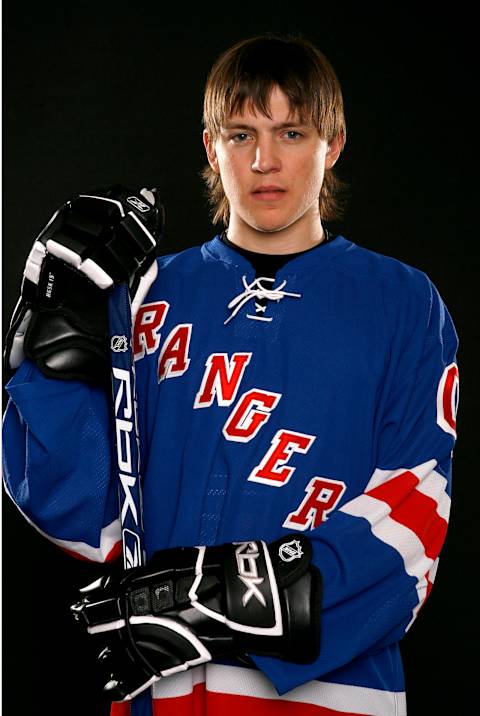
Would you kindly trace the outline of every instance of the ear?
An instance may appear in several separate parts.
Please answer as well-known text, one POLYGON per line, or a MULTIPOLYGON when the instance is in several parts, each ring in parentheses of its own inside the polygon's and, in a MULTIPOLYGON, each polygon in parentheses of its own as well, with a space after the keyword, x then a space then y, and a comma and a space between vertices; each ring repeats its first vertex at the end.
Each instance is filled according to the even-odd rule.
POLYGON ((335 136, 328 146, 325 162, 325 169, 331 169, 334 165, 339 157, 344 147, 345 143, 345 137, 343 132, 341 132, 335 136))
POLYGON ((214 144, 211 139, 208 129, 204 129, 203 134, 203 141, 206 151, 207 157, 209 164, 212 169, 216 174, 220 174, 219 166, 214 144))

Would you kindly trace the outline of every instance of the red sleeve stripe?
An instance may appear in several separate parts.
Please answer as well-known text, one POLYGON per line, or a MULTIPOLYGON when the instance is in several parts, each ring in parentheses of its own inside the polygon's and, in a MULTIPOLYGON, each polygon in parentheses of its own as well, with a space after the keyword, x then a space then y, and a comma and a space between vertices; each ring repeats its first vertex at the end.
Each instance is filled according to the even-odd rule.
POLYGON ((120 522, 118 518, 101 530, 100 539, 100 546, 94 547, 84 542, 77 542, 55 538, 47 534, 42 532, 43 535, 58 546, 63 550, 79 559, 100 563, 111 561, 117 557, 121 552, 121 539, 120 522))
POLYGON ((153 716, 216 716, 244 716, 248 713, 248 716, 365 716, 365 712, 340 710, 304 703, 293 703, 283 700, 258 699, 254 697, 226 694, 206 691, 204 683, 196 686, 193 692, 187 696, 157 700, 153 700, 153 716))
POLYGON ((167 679, 161 679, 153 685, 154 716, 222 716, 226 714, 233 716, 276 716, 358 716, 367 714, 374 716, 406 716, 405 692, 391 692, 378 689, 339 684, 313 680, 280 696, 268 678, 260 671, 241 667, 209 663, 185 673, 173 675, 167 679))
MULTIPOLYGON (((122 553, 122 541, 118 541, 107 554, 102 562, 111 563, 118 559, 122 553)), ((71 550, 65 547, 60 544, 60 548, 66 553, 75 558, 81 561, 86 561, 90 562, 99 560, 94 560, 80 553, 71 550)))
POLYGON ((426 555, 432 559, 436 559, 444 542, 448 525, 446 521, 436 513, 437 502, 414 488, 419 482, 418 478, 411 472, 407 472, 369 491, 369 495, 388 504, 391 509, 390 518, 413 531, 423 544, 426 555))
POLYGON ((355 498, 341 507, 340 511, 369 521, 374 535, 380 540, 396 549, 402 557, 407 573, 422 581, 438 555, 445 538, 450 507, 450 499, 446 491, 447 481, 441 474, 434 470, 437 464, 434 459, 413 468, 393 470, 375 470, 367 486, 367 492, 355 498))
POLYGON ((434 469, 438 463, 434 460, 431 460, 422 464, 409 469, 403 468, 392 470, 388 470, 376 469, 372 475, 365 489, 365 494, 372 494, 374 488, 394 480, 399 476, 407 473, 416 477, 419 480, 415 487, 420 492, 430 497, 437 502, 437 513, 448 522, 450 511, 451 501, 447 491, 447 482, 446 478, 434 469))
POLYGON ((385 482, 367 491, 365 493, 388 503, 392 509, 403 501, 408 494, 417 486, 420 481, 418 477, 412 472, 407 470, 385 482))
POLYGON ((367 495, 361 495, 340 508, 341 511, 356 517, 364 518, 370 522, 372 532, 378 539, 394 548, 401 556, 404 562, 404 566, 407 573, 420 579, 424 576, 431 567, 433 560, 425 554, 425 550, 423 544, 413 531, 390 517, 390 507, 384 502, 367 495))

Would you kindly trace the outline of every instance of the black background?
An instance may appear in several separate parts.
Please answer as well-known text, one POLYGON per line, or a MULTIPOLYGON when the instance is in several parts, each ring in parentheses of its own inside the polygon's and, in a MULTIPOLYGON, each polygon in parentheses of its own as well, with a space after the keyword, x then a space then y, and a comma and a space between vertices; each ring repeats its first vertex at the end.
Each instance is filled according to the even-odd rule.
MULTIPOLYGON (((204 164, 201 117, 204 82, 211 64, 226 47, 247 36, 267 31, 301 33, 323 50, 334 66, 344 89, 347 123, 347 146, 338 164, 339 175, 350 184, 350 200, 345 220, 331 227, 362 246, 396 257, 429 273, 453 316, 461 342, 459 357, 462 382, 451 525, 431 598, 402 644, 406 671, 409 716, 450 713, 446 702, 453 699, 457 714, 476 711, 475 677, 467 650, 478 642, 477 598, 469 595, 479 553, 476 520, 478 516, 478 484, 473 453, 477 380, 479 259, 476 200, 472 192, 477 170, 472 158, 474 93, 472 20, 458 6, 455 13, 420 18, 403 6, 391 6, 389 15, 337 12, 315 4, 309 11, 299 3, 203 5, 193 15, 184 4, 166 8, 159 2, 99 2, 59 6, 49 1, 33 6, 10 2, 4 13, 4 113, 3 136, 4 182, 4 327, 15 302, 25 257, 36 234, 61 202, 75 192, 119 181, 132 187, 158 185, 168 214, 163 253, 198 244, 213 236, 199 173, 204 164)), ((99 568, 68 558, 38 535, 3 498, 4 716, 44 711, 50 715, 107 713, 106 703, 98 696, 94 673, 67 609, 77 588, 99 573, 99 568)))

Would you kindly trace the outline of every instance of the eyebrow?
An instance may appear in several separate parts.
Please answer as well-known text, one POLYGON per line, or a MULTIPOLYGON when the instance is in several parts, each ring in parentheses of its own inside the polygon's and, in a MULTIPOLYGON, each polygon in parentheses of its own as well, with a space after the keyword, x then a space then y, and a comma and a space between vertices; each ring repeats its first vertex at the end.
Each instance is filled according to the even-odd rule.
MULTIPOLYGON (((243 129, 254 132, 257 131, 255 127, 247 124, 232 122, 227 122, 220 128, 225 130, 234 129, 243 129)), ((279 123, 272 125, 271 129, 274 130, 283 129, 289 127, 307 128, 309 125, 306 124, 299 121, 294 121, 288 122, 279 123)))

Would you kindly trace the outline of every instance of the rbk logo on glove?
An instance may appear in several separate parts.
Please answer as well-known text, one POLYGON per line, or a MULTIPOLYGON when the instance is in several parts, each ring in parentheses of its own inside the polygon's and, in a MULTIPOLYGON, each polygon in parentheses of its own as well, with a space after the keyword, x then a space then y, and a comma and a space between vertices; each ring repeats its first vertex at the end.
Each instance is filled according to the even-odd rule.
POLYGON ((238 545, 235 551, 238 569, 238 578, 247 586, 247 590, 242 599, 242 604, 245 607, 253 596, 261 603, 263 607, 266 607, 266 600, 257 586, 264 582, 264 578, 258 576, 257 565, 257 561, 260 556, 256 542, 245 542, 238 545))

